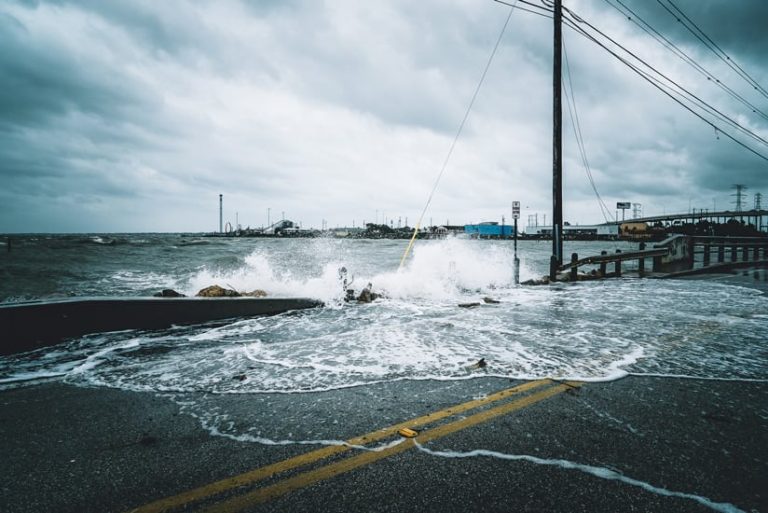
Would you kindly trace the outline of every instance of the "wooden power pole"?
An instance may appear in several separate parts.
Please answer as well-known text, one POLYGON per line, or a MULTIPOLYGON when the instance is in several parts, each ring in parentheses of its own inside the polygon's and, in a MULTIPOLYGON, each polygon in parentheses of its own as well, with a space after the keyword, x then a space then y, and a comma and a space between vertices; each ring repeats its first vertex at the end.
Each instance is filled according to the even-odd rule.
POLYGON ((563 263, 563 255, 562 240, 563 236, 562 221, 562 106, 561 102, 562 80, 561 68, 562 64, 562 0, 554 0, 554 18, 553 86, 553 214, 552 236, 553 248, 550 264, 550 279, 555 280, 557 269, 563 263))

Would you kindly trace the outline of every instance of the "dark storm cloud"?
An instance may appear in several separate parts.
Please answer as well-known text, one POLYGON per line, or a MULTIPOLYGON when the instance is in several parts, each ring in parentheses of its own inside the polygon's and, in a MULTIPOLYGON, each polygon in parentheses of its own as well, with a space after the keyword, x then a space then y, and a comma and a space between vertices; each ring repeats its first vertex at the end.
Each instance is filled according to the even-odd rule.
POLYGON ((84 66, 73 56, 60 53, 56 49, 37 44, 31 36, 27 28, 17 19, 6 13, 0 13, 0 47, 4 48, 0 56, 0 89, 4 92, 0 97, 0 121, 6 128, 36 124, 49 117, 62 115, 71 110, 77 110, 101 116, 110 116, 114 111, 145 104, 149 98, 144 92, 131 87, 111 70, 105 74, 103 69, 84 66))
MULTIPOLYGON (((268 207, 315 227, 325 218, 340 224, 374 218, 376 210, 414 218, 423 206, 510 8, 488 0, 358 2, 353 0, 314 1, 96 0, 17 1, 0 3, 0 221, 0 230, 175 229, 212 229, 217 222, 217 193, 225 194, 225 210, 238 211, 244 224, 260 225, 268 207)), ((606 201, 625 200, 670 204, 680 198, 728 196, 731 182, 746 183, 751 191, 768 190, 766 165, 665 97, 594 45, 566 29, 566 41, 583 134, 597 186, 606 201)), ((551 165, 551 20, 515 11, 446 171, 429 215, 454 221, 496 219, 514 198, 541 212, 549 208, 551 165)), ((757 78, 765 76, 766 39, 759 30, 767 12, 763 2, 677 1, 679 6, 757 78)), ((576 12, 637 48, 640 53, 730 115, 768 138, 768 123, 744 111, 720 90, 712 88, 601 0, 565 0, 576 12)), ((564 112, 569 216, 584 223, 600 217, 564 112)), ((701 62, 718 69, 714 59, 656 3, 636 0, 631 5, 667 36, 686 46, 701 62)))
MULTIPOLYGON (((768 190, 768 162, 727 138, 724 131, 763 155, 768 156, 768 146, 753 140, 712 116, 704 114, 705 118, 720 129, 716 132, 709 123, 698 118, 600 50, 586 61, 587 48, 571 52, 576 70, 574 82, 581 101, 583 130, 589 134, 587 140, 592 166, 603 173, 596 182, 605 196, 671 198, 728 195, 731 183, 747 183, 753 191, 768 190)), ((609 6, 617 1, 580 2, 574 9, 594 24, 634 49, 637 54, 727 116, 764 138, 768 135, 768 123, 689 67, 609 6)), ((768 50, 768 39, 764 34, 768 11, 768 3, 760 1, 723 2, 676 0, 675 4, 752 76, 768 87, 764 56, 768 50)), ((660 2, 624 0, 626 4, 663 35, 676 43, 717 78, 764 111, 768 112, 768 101, 722 63, 697 39, 661 7, 660 2)))
MULTIPOLYGON (((768 21, 768 3, 763 0, 736 0, 732 1, 712 0, 676 0, 672 2, 711 39, 737 62, 762 65, 768 50, 768 39, 765 32, 768 21)), ((688 47, 699 48, 699 53, 707 53, 701 41, 684 26, 682 21, 688 22, 669 3, 663 2, 667 9, 658 2, 643 0, 629 0, 624 3, 667 37, 688 47)))

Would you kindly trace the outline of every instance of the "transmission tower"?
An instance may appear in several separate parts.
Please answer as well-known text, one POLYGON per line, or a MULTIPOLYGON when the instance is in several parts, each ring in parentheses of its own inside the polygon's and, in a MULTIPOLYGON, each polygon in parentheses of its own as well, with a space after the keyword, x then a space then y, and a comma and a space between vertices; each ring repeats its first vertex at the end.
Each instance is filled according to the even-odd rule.
POLYGON ((632 203, 632 211, 633 219, 641 218, 642 216, 642 204, 638 203, 632 203))
POLYGON ((762 195, 761 193, 757 192, 754 196, 754 209, 758 211, 762 209, 761 203, 762 195))
POLYGON ((730 196, 735 197, 735 211, 740 212, 742 211, 743 199, 745 196, 745 192, 748 188, 742 184, 735 184, 730 187, 736 191, 736 192, 730 196))

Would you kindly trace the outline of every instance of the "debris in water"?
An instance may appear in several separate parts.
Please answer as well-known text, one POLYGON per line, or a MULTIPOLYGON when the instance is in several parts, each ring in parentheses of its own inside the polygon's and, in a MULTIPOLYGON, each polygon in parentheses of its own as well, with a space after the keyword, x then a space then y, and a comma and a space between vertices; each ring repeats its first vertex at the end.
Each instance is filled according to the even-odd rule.
POLYGON ((185 295, 171 289, 163 289, 162 291, 154 294, 153 297, 186 297, 185 295))
POLYGON ((494 299, 490 297, 484 297, 483 300, 485 303, 490 304, 497 304, 501 303, 501 301, 494 299))
POLYGON ((469 303, 460 303, 459 302, 458 307, 465 308, 473 308, 481 305, 480 304, 479 302, 471 302, 469 303))
POLYGON ((357 302, 369 303, 379 298, 380 295, 372 291, 372 284, 368 283, 357 298, 357 302))
POLYGON ((479 369, 487 367, 487 363, 484 358, 482 358, 473 364, 468 366, 466 370, 472 370, 479 369))

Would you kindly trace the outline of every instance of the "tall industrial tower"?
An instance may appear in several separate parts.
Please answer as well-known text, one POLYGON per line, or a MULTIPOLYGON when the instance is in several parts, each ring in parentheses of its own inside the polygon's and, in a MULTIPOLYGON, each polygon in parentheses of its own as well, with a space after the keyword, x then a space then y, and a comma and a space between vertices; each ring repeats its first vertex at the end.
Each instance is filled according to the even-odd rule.
POLYGON ((223 233, 223 194, 219 194, 219 233, 223 233))
POLYGON ((736 191, 736 192, 730 196, 735 197, 735 211, 742 212, 743 200, 745 196, 744 192, 748 189, 745 185, 741 184, 735 184, 730 187, 736 191))
POLYGON ((762 199, 762 193, 758 192, 754 194, 754 209, 758 211, 762 209, 761 201, 762 199))

